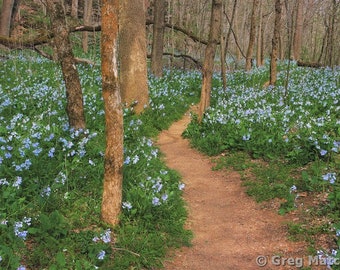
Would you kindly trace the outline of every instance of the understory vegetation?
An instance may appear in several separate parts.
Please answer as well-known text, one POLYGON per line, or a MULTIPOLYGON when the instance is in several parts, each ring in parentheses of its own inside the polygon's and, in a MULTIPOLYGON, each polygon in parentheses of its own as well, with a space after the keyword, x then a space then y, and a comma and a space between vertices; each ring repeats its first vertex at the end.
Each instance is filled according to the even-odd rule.
POLYGON ((247 73, 240 71, 230 74, 228 78, 228 88, 223 91, 219 78, 215 77, 215 86, 212 92, 212 103, 200 124, 194 114, 193 120, 183 135, 190 139, 192 146, 209 155, 218 155, 215 169, 231 168, 240 172, 248 194, 254 197, 257 202, 278 202, 278 213, 299 212, 302 216, 299 221, 288 224, 293 239, 306 239, 310 245, 310 252, 314 254, 318 253, 327 258, 329 267, 340 259, 340 186, 339 182, 340 162, 340 70, 325 68, 320 69, 302 68, 292 63, 289 74, 287 74, 288 62, 279 64, 281 71, 278 76, 278 84, 274 87, 262 87, 267 79, 268 67, 259 68, 247 73), (326 236, 329 241, 320 244, 317 239, 326 236))
MULTIPOLYGON (((78 65, 83 90, 87 125, 87 130, 76 131, 69 128, 65 108, 65 89, 60 69, 57 65, 30 52, 14 52, 1 62, 0 81, 0 269, 151 269, 162 267, 162 261, 168 248, 190 245, 191 233, 183 228, 187 213, 181 196, 184 186, 178 173, 167 168, 158 149, 153 140, 159 132, 181 117, 191 104, 198 102, 201 82, 200 72, 167 71, 162 79, 149 78, 150 106, 141 116, 136 116, 131 109, 124 109, 124 184, 121 223, 113 229, 100 221, 100 213, 103 175, 104 131, 104 113, 101 92, 101 76, 99 66, 78 65)), ((219 77, 215 75, 211 105, 200 124, 195 115, 184 134, 198 150, 216 157, 216 169, 231 168, 240 172, 248 194, 260 202, 279 200, 278 213, 287 214, 300 209, 307 213, 304 220, 288 224, 292 239, 310 240, 311 252, 330 259, 339 258, 340 232, 340 186, 339 182, 340 164, 340 69, 318 69, 300 68, 292 63, 287 84, 287 63, 281 63, 277 87, 262 87, 268 79, 268 66, 248 72, 240 71, 228 74, 228 89, 222 89, 219 77), (332 240, 322 247, 315 239, 320 233, 332 240), (307 204, 306 198, 311 198, 312 203, 307 204)))
POLYGON ((101 88, 101 75, 99 66, 78 66, 83 88, 87 125, 87 130, 73 130, 69 128, 65 108, 65 88, 59 66, 30 52, 20 52, 9 55, 7 60, 1 63, 0 116, 0 269, 110 269, 148 269, 162 266, 162 261, 168 248, 190 244, 191 232, 182 228, 186 218, 186 212, 181 195, 184 186, 177 172, 168 169, 161 159, 161 154, 152 139, 163 129, 182 116, 192 103, 198 102, 199 92, 199 73, 170 72, 162 79, 149 78, 150 105, 143 115, 137 117, 131 109, 125 109, 124 114, 125 133, 124 140, 124 180, 121 222, 116 228, 111 228, 101 222, 100 215, 103 175, 103 155, 105 147, 104 116, 101 88))

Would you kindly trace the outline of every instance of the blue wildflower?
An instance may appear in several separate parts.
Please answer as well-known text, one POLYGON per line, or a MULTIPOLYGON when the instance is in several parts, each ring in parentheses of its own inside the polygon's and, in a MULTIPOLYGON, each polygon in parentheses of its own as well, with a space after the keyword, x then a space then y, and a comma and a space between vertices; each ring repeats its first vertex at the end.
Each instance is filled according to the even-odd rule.
POLYGON ((155 197, 153 197, 152 202, 153 205, 156 206, 160 205, 161 204, 159 198, 155 197))
POLYGON ((322 178, 324 181, 328 181, 332 184, 334 184, 336 179, 336 173, 328 173, 323 175, 322 174, 322 178))
POLYGON ((122 208, 125 209, 129 210, 133 207, 132 206, 130 202, 123 202, 122 204, 122 208))
POLYGON ((320 155, 323 156, 324 156, 329 152, 327 150, 321 149, 320 151, 320 155))
POLYGON ((97 257, 99 260, 103 260, 105 258, 106 252, 103 250, 102 250, 98 253, 97 257))

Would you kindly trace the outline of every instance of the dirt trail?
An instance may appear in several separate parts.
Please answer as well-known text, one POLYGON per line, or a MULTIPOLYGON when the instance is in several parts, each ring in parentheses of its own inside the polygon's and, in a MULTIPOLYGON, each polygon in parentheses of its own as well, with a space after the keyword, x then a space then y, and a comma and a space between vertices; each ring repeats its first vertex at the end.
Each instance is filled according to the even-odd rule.
POLYGON ((292 257, 300 257, 305 251, 304 243, 296 243, 288 241, 284 223, 286 219, 269 209, 263 209, 246 195, 242 186, 239 174, 235 172, 212 171, 212 164, 209 158, 190 148, 188 141, 180 137, 190 120, 188 112, 181 120, 173 124, 169 129, 160 134, 157 144, 165 155, 165 161, 169 167, 175 169, 182 175, 185 185, 184 198, 187 203, 189 214, 187 227, 194 232, 193 247, 185 247, 175 252, 174 256, 165 263, 165 270, 183 270, 187 269, 198 270, 202 269, 211 270, 246 269, 297 269, 295 265, 282 267, 274 265, 270 262, 264 267, 259 267, 256 262, 256 258, 262 254, 271 260, 272 255, 280 255, 285 258, 292 257))

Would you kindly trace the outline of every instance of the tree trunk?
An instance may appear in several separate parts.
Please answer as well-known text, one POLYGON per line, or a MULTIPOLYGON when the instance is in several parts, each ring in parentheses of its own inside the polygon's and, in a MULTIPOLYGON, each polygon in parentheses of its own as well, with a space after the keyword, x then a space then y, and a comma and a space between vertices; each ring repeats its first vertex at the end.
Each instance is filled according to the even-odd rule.
MULTIPOLYGON (((75 18, 78 18, 78 2, 80 1, 76 0, 72 0, 71 11, 71 16, 75 18)), ((85 2, 86 4, 86 1, 85 2)))
POLYGON ((123 166, 123 113, 121 103, 120 89, 119 82, 117 56, 118 32, 118 22, 119 0, 102 0, 102 15, 101 48, 102 64, 101 62, 102 72, 102 86, 105 111, 106 143, 106 148, 104 160, 104 180, 102 204, 101 214, 103 221, 115 226, 119 221, 119 216, 121 209, 122 196, 123 166))
POLYGON ((53 44, 55 51, 57 61, 61 63, 61 66, 66 89, 67 105, 66 109, 69 120, 70 127, 76 129, 84 129, 86 125, 85 120, 83 104, 83 97, 78 73, 69 37, 69 30, 66 23, 65 14, 65 10, 62 1, 45 0, 47 11, 51 21, 51 26, 54 37, 53 44))
POLYGON ((252 65, 252 61, 254 46, 255 42, 256 30, 257 24, 256 15, 259 3, 259 0, 253 0, 253 7, 251 17, 251 24, 249 38, 249 43, 246 56, 246 71, 248 71, 251 69, 252 65))
POLYGON ((303 16, 303 5, 304 1, 302 0, 296 0, 296 13, 295 28, 293 44, 293 55, 295 60, 299 60, 301 51, 302 41, 303 21, 304 21, 303 16))
POLYGON ((214 65, 214 59, 215 55, 216 47, 219 41, 220 32, 221 18, 222 0, 212 0, 212 4, 211 19, 209 37, 208 44, 205 51, 204 64, 203 62, 202 74, 203 78, 202 83, 201 97, 200 102, 198 116, 200 122, 203 117, 204 112, 210 105, 210 96, 212 84, 212 76, 214 65))
POLYGON ((147 64, 146 37, 145 23, 146 25, 145 14, 145 9, 144 0, 131 0, 127 1, 121 1, 120 6, 120 41, 119 45, 120 67, 120 83, 122 98, 123 102, 128 106, 133 106, 135 111, 137 114, 141 113, 148 104, 147 64))
MULTIPOLYGON (((86 0, 84 6, 84 15, 83 17, 84 25, 91 25, 92 23, 92 7, 93 1, 91 0, 86 0)), ((82 47, 84 52, 87 53, 88 51, 88 42, 89 32, 85 31, 82 35, 83 35, 82 40, 82 47)))
POLYGON ((263 65, 263 28, 262 23, 263 25, 263 20, 262 9, 263 11, 262 5, 262 1, 260 1, 259 6, 259 18, 258 29, 257 44, 256 59, 256 63, 257 67, 259 67, 263 65))
POLYGON ((152 50, 151 59, 151 73, 157 77, 161 77, 162 76, 163 68, 163 63, 162 58, 163 54, 164 32, 164 22, 166 5, 165 0, 158 0, 154 2, 154 13, 153 36, 152 50))
POLYGON ((14 4, 14 0, 3 0, 1 11, 0 28, 0 35, 2 36, 9 37, 10 34, 11 22, 12 13, 14 4))
MULTIPOLYGON (((226 89, 227 83, 226 72, 226 68, 227 64, 226 63, 227 59, 227 55, 229 46, 230 36, 232 32, 232 28, 234 23, 234 20, 236 12, 237 0, 234 0, 233 9, 228 31, 226 37, 222 37, 222 29, 221 29, 221 56, 223 60, 223 62, 221 70, 221 75, 223 83, 223 88, 226 89), (224 41, 224 44, 222 44, 223 43, 224 41)), ((221 8, 223 9, 223 11, 227 18, 227 14, 225 10, 225 6, 221 8)), ((221 17, 221 28, 223 27, 223 20, 221 17)), ((228 22, 228 17, 227 20, 228 22)))
POLYGON ((275 13, 274 32, 272 42, 271 62, 270 63, 270 85, 275 85, 277 78, 277 62, 279 46, 279 42, 281 21, 281 15, 282 11, 281 0, 276 0, 275 3, 275 13))

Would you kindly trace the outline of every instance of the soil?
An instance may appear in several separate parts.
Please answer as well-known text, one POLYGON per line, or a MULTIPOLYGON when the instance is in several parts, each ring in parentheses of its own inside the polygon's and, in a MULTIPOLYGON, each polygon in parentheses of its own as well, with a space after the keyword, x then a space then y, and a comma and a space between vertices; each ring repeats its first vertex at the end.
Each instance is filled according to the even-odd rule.
MULTIPOLYGON (((306 263, 306 242, 295 242, 288 240, 287 225, 288 217, 278 215, 276 210, 264 208, 247 195, 237 172, 223 171, 212 171, 213 164, 210 158, 191 148, 189 142, 180 136, 190 121, 190 116, 188 112, 181 120, 175 123, 167 130, 160 134, 157 144, 165 155, 164 159, 169 167, 176 170, 182 175, 185 186, 183 197, 187 204, 188 212, 187 228, 192 230, 194 236, 191 247, 185 247, 172 251, 164 266, 168 270, 183 270, 188 269, 197 270, 204 269, 211 270, 246 269, 296 269, 301 263, 300 258, 305 257, 302 262, 306 263), (259 266, 256 259, 260 256, 265 256, 268 262, 265 266, 259 266), (276 260, 274 256, 280 256, 291 261, 276 260)), ((323 268, 312 267, 312 269, 326 269, 325 265, 323 268)))

